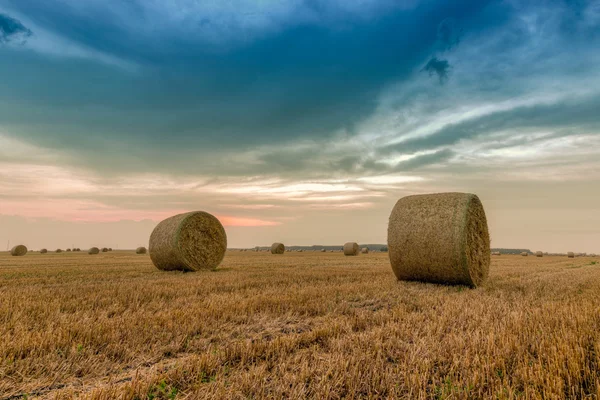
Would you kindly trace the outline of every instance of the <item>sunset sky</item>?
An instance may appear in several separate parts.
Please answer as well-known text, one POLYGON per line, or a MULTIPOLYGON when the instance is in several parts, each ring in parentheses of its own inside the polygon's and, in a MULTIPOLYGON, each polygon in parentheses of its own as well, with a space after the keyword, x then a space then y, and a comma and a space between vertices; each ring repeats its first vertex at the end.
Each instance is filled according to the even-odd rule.
POLYGON ((493 247, 511 247, 560 252, 575 251, 600 253, 600 1, 242 0, 0 0, 0 250, 21 242, 33 249, 101 246, 127 248, 146 245, 152 228, 163 218, 184 211, 203 210, 218 216, 227 230, 230 248, 269 245, 275 241, 299 245, 386 242, 388 214, 399 197, 420 193, 455 191, 478 193, 486 209, 493 247))

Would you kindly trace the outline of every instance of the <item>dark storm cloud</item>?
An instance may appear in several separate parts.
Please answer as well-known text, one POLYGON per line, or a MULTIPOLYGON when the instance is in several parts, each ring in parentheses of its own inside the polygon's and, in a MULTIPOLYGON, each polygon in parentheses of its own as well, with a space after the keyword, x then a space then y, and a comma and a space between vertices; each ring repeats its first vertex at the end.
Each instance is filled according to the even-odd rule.
MULTIPOLYGON (((175 27, 157 36, 142 30, 144 22, 139 18, 141 2, 120 3, 122 19, 110 15, 111 8, 55 7, 53 2, 22 2, 8 0, 9 4, 36 24, 65 38, 76 38, 81 46, 141 65, 140 73, 129 73, 88 60, 56 59, 49 61, 44 56, 24 53, 12 55, 14 62, 0 64, 0 74, 15 77, 0 94, 0 119, 21 138, 35 141, 45 146, 58 146, 79 150, 90 142, 108 142, 135 143, 152 148, 196 148, 200 151, 228 148, 233 149, 275 142, 284 143, 302 138, 323 138, 341 130, 351 131, 357 123, 373 113, 380 92, 387 84, 408 78, 435 48, 438 38, 438 24, 447 18, 465 21, 477 19, 488 2, 468 0, 453 5, 427 1, 411 10, 391 8, 389 13, 372 18, 350 18, 328 24, 311 22, 310 18, 289 21, 270 31, 232 45, 224 42, 220 47, 202 42, 205 26, 189 35, 178 35, 175 27), (8 99, 19 99, 18 105, 8 99)), ((216 26, 215 16, 202 16, 216 26)))
POLYGON ((27 38, 31 36, 32 32, 19 21, 7 15, 0 13, 0 44, 5 44, 11 42, 15 42, 20 44, 24 44, 27 38))

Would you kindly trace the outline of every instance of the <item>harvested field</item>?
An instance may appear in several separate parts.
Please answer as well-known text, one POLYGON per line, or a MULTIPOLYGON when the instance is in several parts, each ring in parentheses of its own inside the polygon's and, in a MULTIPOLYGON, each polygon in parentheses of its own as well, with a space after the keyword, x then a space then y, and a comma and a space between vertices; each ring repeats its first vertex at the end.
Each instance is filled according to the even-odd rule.
POLYGON ((85 253, 40 254, 31 252, 21 258, 0 252, 0 399, 46 398, 51 399, 90 398, 98 399, 307 398, 329 399, 346 398, 499 398, 600 399, 600 263, 592 258, 502 256, 493 258, 488 279, 477 289, 396 280, 385 252, 347 258, 341 253, 288 252, 276 257, 264 252, 228 252, 218 270, 189 273, 156 270, 148 255, 136 255, 134 251, 115 251, 90 257, 85 253))

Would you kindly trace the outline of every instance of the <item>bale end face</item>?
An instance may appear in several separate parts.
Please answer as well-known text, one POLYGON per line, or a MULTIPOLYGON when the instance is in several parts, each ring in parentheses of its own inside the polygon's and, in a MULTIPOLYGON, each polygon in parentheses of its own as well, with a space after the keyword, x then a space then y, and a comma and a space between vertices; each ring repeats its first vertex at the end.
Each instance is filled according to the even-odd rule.
POLYGON ((173 270, 196 271, 202 269, 216 269, 223 259, 227 248, 227 238, 225 230, 219 220, 209 213, 199 211, 176 215, 166 219, 159 223, 151 234, 149 252, 154 265, 160 270, 173 270))
POLYGON ((359 245, 355 242, 346 242, 343 248, 343 252, 345 256, 355 256, 359 255, 360 250, 359 245))
POLYGON ((271 247, 271 253, 274 254, 284 254, 285 252, 285 248, 284 244, 280 243, 273 243, 271 247))
POLYGON ((536 257, 543 257, 544 254, 542 253, 544 252, 538 251, 536 253, 536 257))
POLYGON ((442 193, 436 194, 410 196, 402 198, 397 202, 390 216, 388 228, 388 252, 393 271, 399 280, 415 280, 435 283, 460 284, 476 287, 482 283, 487 277, 491 259, 489 235, 486 216, 482 205, 477 195, 464 193, 442 193))
POLYGON ((24 256, 27 254, 28 250, 26 246, 22 245, 16 245, 18 246, 14 246, 11 250, 11 256, 24 256))
POLYGON ((568 252, 567 254, 568 258, 574 258, 575 256, 573 252, 568 252))

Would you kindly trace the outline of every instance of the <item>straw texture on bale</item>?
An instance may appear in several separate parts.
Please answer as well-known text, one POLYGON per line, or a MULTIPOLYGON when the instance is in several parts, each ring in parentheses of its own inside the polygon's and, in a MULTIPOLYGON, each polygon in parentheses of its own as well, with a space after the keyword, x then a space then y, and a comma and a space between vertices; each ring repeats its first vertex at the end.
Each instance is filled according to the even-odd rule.
POLYGON ((16 245, 18 246, 14 246, 11 250, 11 255, 14 256, 23 256, 27 254, 28 250, 26 246, 22 245, 16 245))
POLYGON ((361 249, 361 253, 366 254, 370 253, 369 252, 369 248, 367 247, 361 249))
POLYGON ((273 243, 271 247, 271 253, 274 254, 284 254, 285 250, 285 248, 284 244, 280 243, 273 243))
POLYGON ((49 251, 48 250, 44 248, 45 249, 41 249, 40 252, 41 254, 45 254, 49 251))
POLYGON ((176 215, 160 222, 151 234, 149 252, 154 265, 161 270, 173 270, 196 271, 202 269, 216 269, 223 259, 227 248, 227 238, 225 230, 219 220, 209 213, 199 211, 176 215))
POLYGON ((442 193, 403 197, 397 202, 390 215, 388 229, 388 252, 393 271, 398 279, 450 284, 462 284, 475 287, 481 284, 487 277, 491 260, 489 235, 487 221, 482 203, 476 195, 464 193, 442 193))
POLYGON ((345 256, 357 256, 359 253, 360 249, 357 243, 355 242, 349 242, 344 244, 343 251, 345 256))
POLYGON ((568 252, 567 254, 568 258, 574 258, 575 256, 573 252, 568 252))
POLYGON ((541 251, 537 251, 536 253, 536 257, 543 257, 543 252, 541 251))
POLYGON ((143 247, 138 247, 136 250, 136 254, 146 254, 147 250, 146 248, 142 246, 143 247))
POLYGON ((88 254, 93 255, 99 254, 100 251, 99 248, 95 247, 93 247, 88 250, 88 254))

